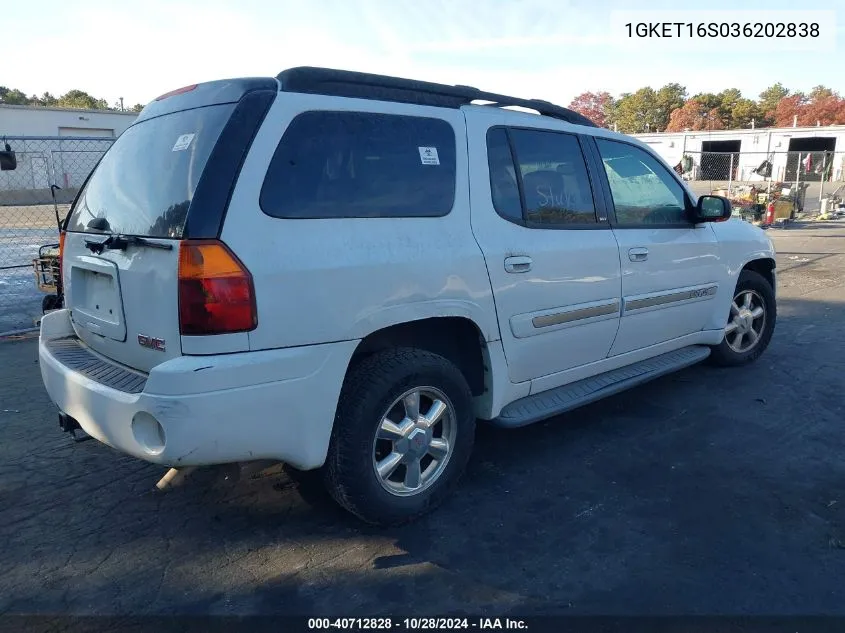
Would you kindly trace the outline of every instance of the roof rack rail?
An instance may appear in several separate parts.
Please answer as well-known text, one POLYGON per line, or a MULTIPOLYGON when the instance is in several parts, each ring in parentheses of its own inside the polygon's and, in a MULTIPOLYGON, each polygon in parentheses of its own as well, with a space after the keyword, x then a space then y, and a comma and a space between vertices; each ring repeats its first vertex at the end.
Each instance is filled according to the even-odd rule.
POLYGON ((575 111, 538 99, 524 99, 482 91, 470 86, 441 84, 374 74, 315 67, 296 67, 282 71, 277 75, 282 91, 382 100, 433 106, 456 108, 478 101, 486 101, 498 107, 516 106, 534 110, 540 114, 581 126, 598 127, 593 121, 575 111))

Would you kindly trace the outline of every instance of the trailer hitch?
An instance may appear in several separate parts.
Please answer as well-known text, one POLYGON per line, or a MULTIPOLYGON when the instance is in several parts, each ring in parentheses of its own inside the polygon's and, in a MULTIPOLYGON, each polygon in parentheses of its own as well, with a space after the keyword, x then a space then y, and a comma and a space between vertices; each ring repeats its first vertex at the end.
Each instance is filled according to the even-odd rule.
POLYGON ((68 415, 60 412, 59 415, 59 426, 62 431, 70 433, 72 439, 76 442, 82 442, 92 438, 86 433, 75 419, 68 415))

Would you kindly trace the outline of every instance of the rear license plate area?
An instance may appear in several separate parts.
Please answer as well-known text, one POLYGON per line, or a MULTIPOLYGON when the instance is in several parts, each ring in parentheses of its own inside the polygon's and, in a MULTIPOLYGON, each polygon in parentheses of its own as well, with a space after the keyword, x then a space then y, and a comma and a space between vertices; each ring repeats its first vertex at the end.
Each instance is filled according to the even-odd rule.
POLYGON ((84 261, 82 265, 72 264, 70 294, 72 303, 71 308, 74 322, 94 333, 118 340, 124 340, 126 336, 117 268, 114 263, 103 260, 84 261))

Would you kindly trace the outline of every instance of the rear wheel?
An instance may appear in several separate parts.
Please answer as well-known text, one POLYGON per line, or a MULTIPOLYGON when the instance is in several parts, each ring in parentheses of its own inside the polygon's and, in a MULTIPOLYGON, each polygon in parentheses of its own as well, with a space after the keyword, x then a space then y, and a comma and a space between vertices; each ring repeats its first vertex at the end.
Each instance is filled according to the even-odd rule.
POLYGON ((377 524, 395 524, 410 520, 434 508, 449 494, 464 470, 473 445, 475 425, 470 389, 461 371, 449 360, 425 350, 402 348, 374 354, 352 368, 344 382, 324 471, 324 480, 328 490, 338 503, 365 521, 377 524))
POLYGON ((43 297, 42 302, 42 313, 61 308, 61 301, 59 295, 50 294, 43 297))
POLYGON ((725 328, 725 337, 719 345, 712 348, 711 361, 722 366, 738 366, 754 361, 764 352, 768 345, 774 330, 776 318, 776 304, 774 292, 770 284, 761 274, 745 269, 740 275, 734 294, 725 328))

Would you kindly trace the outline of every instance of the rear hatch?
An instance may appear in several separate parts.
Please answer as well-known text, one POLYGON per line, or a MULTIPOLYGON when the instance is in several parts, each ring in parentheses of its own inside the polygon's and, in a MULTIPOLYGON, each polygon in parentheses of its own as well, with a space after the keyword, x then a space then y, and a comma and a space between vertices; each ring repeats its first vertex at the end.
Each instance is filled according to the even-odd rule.
POLYGON ((214 239, 218 235, 230 192, 250 143, 277 89, 273 80, 236 80, 197 85, 153 102, 110 148, 80 191, 68 218, 62 264, 66 303, 77 335, 92 349, 124 365, 147 372, 157 364, 182 354, 179 303, 179 267, 180 241, 187 239, 214 239))

